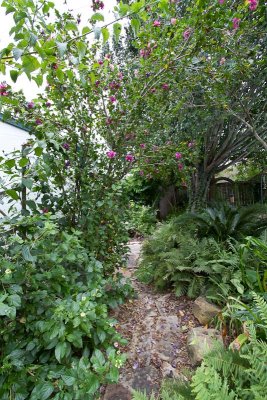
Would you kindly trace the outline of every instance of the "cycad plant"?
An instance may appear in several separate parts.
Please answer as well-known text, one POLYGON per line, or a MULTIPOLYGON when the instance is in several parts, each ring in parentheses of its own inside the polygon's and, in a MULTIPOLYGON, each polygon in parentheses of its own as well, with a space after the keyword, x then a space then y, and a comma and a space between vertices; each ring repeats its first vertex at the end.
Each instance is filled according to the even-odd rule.
POLYGON ((189 220, 197 225, 199 237, 205 237, 210 236, 219 241, 224 241, 230 237, 239 240, 246 236, 259 236, 267 227, 267 210, 266 206, 258 204, 246 207, 236 207, 225 203, 221 203, 213 207, 209 207, 200 213, 187 213, 184 217, 184 221, 189 220))

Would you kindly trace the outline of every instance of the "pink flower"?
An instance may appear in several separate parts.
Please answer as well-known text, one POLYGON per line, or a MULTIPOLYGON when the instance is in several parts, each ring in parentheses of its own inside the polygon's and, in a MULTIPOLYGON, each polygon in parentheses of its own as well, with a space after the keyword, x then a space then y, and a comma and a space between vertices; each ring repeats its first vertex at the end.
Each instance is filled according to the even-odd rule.
POLYGON ((180 172, 183 168, 183 164, 180 163, 179 165, 178 163, 178 168, 180 172))
POLYGON ((98 64, 101 65, 103 65, 104 62, 102 60, 98 60, 98 64))
POLYGON ((238 29, 239 28, 240 20, 241 22, 240 18, 235 18, 237 17, 233 18, 232 22, 233 24, 233 29, 238 29))
POLYGON ((157 89, 154 88, 150 89, 151 94, 152 93, 155 93, 157 91, 155 90, 157 89))
POLYGON ((177 159, 181 159, 182 158, 182 154, 180 152, 176 152, 175 157, 177 159))
POLYGON ((43 123, 41 119, 39 118, 37 118, 35 122, 37 126, 38 125, 42 125, 43 123))
POLYGON ((109 100, 110 100, 111 103, 115 103, 117 100, 115 96, 110 96, 109 100))
POLYGON ((139 173, 140 176, 144 176, 144 171, 142 170, 140 170, 139 173))
POLYGON ((153 26, 156 27, 160 27, 161 26, 161 22, 157 20, 156 19, 153 23, 153 26))
POLYGON ((224 1, 226 0, 219 0, 219 4, 222 4, 220 5, 224 4, 224 1))
POLYGON ((2 82, 0 85, 0 96, 8 96, 8 92, 6 90, 8 86, 5 82, 2 82))
POLYGON ((144 148, 143 149, 147 146, 143 143, 141 143, 140 146, 140 148, 144 148))
POLYGON ((188 148, 190 148, 194 147, 194 143, 193 142, 189 142, 188 144, 188 148))
POLYGON ((166 83, 165 82, 162 86, 162 89, 165 90, 169 90, 169 85, 166 83))
POLYGON ((34 102, 30 102, 27 104, 27 108, 29 109, 33 109, 35 105, 35 103, 34 102))
POLYGON ((188 40, 190 38, 192 29, 190 28, 186 29, 183 33, 183 36, 184 40, 188 40))
POLYGON ((125 160, 129 162, 133 162, 134 160, 134 156, 131 154, 127 154, 125 158, 125 160))
POLYGON ((106 152, 107 157, 111 159, 115 158, 117 154, 115 151, 111 150, 108 150, 110 151, 106 152))
POLYGON ((177 20, 176 18, 171 18, 171 24, 174 25, 176 24, 177 20))
POLYGON ((225 57, 223 57, 221 58, 219 63, 221 64, 219 65, 224 65, 226 61, 225 57))
POLYGON ((258 5, 258 1, 256 0, 248 0, 249 5, 249 9, 252 11, 256 10, 256 9, 258 5))
POLYGON ((118 78, 121 80, 123 80, 123 76, 122 72, 119 72, 118 74, 118 78))

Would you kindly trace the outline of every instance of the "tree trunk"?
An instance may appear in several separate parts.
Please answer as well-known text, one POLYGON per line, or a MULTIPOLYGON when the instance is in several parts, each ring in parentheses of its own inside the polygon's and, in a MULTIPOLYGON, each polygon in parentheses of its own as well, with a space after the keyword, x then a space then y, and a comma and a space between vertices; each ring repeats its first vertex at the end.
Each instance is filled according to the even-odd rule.
POLYGON ((207 205, 208 195, 210 184, 213 175, 206 173, 203 164, 198 165, 196 170, 193 174, 191 178, 191 184, 189 190, 189 209, 194 212, 203 208, 207 205))

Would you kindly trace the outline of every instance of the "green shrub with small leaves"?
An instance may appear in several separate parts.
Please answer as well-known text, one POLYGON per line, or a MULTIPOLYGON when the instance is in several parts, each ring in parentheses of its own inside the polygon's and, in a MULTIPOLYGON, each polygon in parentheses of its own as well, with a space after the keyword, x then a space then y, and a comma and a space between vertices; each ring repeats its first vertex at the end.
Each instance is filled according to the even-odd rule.
POLYGON ((157 221, 156 215, 156 211, 152 207, 139 204, 131 201, 129 205, 129 218, 126 223, 127 229, 131 236, 146 236, 151 234, 155 229, 157 221))
MULTIPOLYGON (((124 295, 119 277, 104 278, 102 264, 90 255, 82 244, 81 233, 74 230, 69 233, 59 230, 58 226, 47 216, 41 217, 26 217, 6 227, 1 226, 0 269, 1 290, 0 295, 0 329, 1 333, 0 354, 0 399, 19 399, 44 400, 50 398, 62 400, 94 399, 101 383, 116 382, 118 378, 118 372, 126 357, 117 351, 118 344, 123 341, 114 328, 116 321, 108 316, 108 308, 122 303, 124 295)), ((130 287, 125 285, 126 292, 130 292, 130 287)))

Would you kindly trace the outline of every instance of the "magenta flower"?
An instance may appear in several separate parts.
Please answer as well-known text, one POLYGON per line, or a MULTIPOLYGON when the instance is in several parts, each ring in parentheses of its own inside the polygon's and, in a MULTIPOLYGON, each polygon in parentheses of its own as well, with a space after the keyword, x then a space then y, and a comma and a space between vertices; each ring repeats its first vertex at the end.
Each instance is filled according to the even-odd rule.
POLYGON ((110 100, 111 103, 115 103, 117 100, 115 96, 110 96, 109 100, 110 100))
POLYGON ((189 39, 191 35, 191 30, 192 32, 191 28, 186 29, 183 33, 183 36, 184 40, 188 40, 189 39))
POLYGON ((177 20, 176 18, 171 18, 171 24, 174 25, 176 24, 177 20))
POLYGON ((177 159, 181 159, 182 158, 182 154, 180 152, 176 152, 175 157, 177 159))
POLYGON ((61 146, 66 150, 69 150, 70 148, 70 147, 69 143, 65 143, 61 146))
POLYGON ((35 107, 35 103, 31 101, 31 102, 28 103, 27 106, 28 109, 33 109, 35 107))
POLYGON ((45 107, 50 107, 52 105, 51 102, 47 101, 45 105, 47 106, 45 107))
POLYGON ((169 85, 166 83, 165 82, 162 86, 162 89, 165 90, 169 90, 169 85))
POLYGON ((101 65, 103 65, 104 62, 102 60, 98 60, 98 64, 101 65))
POLYGON ((140 146, 140 148, 144 149, 146 146, 144 143, 141 143, 140 146))
POLYGON ((252 11, 256 10, 258 5, 258 1, 256 0, 248 0, 249 5, 249 9, 252 11))
POLYGON ((111 150, 108 150, 110 151, 106 152, 107 157, 111 159, 115 158, 117 154, 115 151, 111 150))
POLYGON ((189 142, 188 144, 188 148, 190 148, 194 147, 194 142, 189 142))
POLYGON ((37 118, 35 122, 37 126, 38 125, 42 125, 43 123, 41 119, 37 118))
POLYGON ((6 90, 8 86, 5 82, 2 82, 0 85, 0 96, 8 96, 8 92, 6 90))
POLYGON ((131 154, 127 154, 125 158, 125 160, 129 162, 133 162, 134 160, 134 156, 131 154))
POLYGON ((226 0, 219 0, 219 4, 222 4, 220 5, 224 4, 224 1, 226 0))
POLYGON ((139 173, 140 176, 144 176, 144 171, 142 170, 140 170, 139 173))
POLYGON ((159 20, 155 20, 153 23, 153 26, 156 27, 160 27, 161 26, 161 22, 159 20))
POLYGON ((155 90, 157 89, 154 88, 150 89, 151 94, 152 93, 155 93, 157 91, 155 90))
POLYGON ((183 170, 183 164, 179 163, 181 164, 178 164, 178 167, 179 171, 183 170))
POLYGON ((233 18, 232 22, 233 24, 233 29, 238 29, 240 24, 240 20, 241 22, 240 18, 235 18, 237 17, 233 18))

